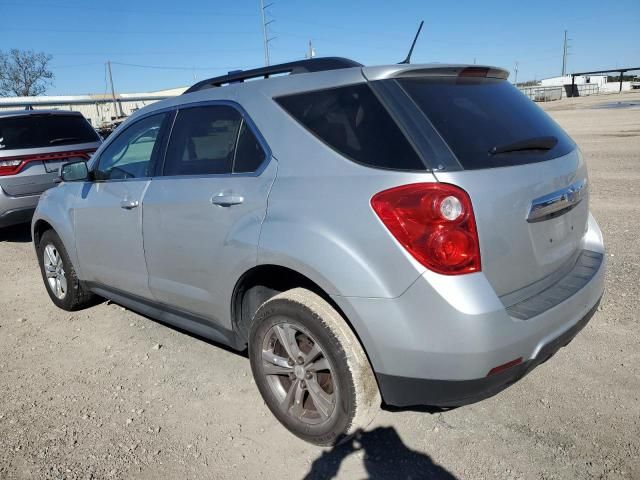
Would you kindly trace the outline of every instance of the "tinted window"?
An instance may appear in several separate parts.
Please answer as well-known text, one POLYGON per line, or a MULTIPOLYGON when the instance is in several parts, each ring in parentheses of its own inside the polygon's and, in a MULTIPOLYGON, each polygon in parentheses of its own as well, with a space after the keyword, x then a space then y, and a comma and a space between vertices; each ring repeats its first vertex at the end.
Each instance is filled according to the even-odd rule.
POLYGON ((375 167, 403 170, 424 170, 425 166, 389 114, 366 84, 357 85, 279 97, 275 100, 292 116, 323 141, 345 156, 359 163, 375 167))
POLYGON ((465 169, 475 169, 515 165, 542 161, 569 153, 575 146, 563 130, 542 110, 507 81, 503 80, 482 78, 455 78, 405 79, 398 81, 429 119, 452 150, 465 169), (490 153, 495 148, 503 153, 490 153))
POLYGON ((0 118, 0 150, 36 148, 86 143, 99 141, 99 137, 84 117, 77 115, 36 114, 27 116, 0 118))
POLYGON ((265 158, 265 153, 256 137, 248 126, 246 122, 243 122, 238 140, 235 156, 233 171, 236 173, 254 172, 261 165, 265 158))
POLYGON ((194 175, 230 173, 232 167, 234 150, 242 118, 238 111, 228 106, 219 105, 215 106, 196 107, 180 110, 174 124, 166 156, 164 171, 164 175, 194 175))
POLYGON ((94 173, 97 180, 136 178, 147 177, 152 174, 152 159, 159 143, 161 126, 166 114, 159 114, 145 118, 134 123, 121 132, 116 134, 117 136, 100 155, 98 167, 94 173))

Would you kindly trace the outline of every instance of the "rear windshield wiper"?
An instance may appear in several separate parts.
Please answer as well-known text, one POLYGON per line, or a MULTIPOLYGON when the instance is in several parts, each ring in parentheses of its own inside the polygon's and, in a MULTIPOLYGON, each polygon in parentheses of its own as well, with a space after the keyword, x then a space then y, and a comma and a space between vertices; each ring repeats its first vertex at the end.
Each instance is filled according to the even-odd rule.
POLYGON ((50 140, 49 143, 50 145, 58 143, 62 143, 71 141, 75 141, 82 140, 78 137, 62 137, 60 138, 55 138, 50 140))
POLYGON ((493 155, 532 150, 537 150, 546 151, 550 150, 558 143, 558 139, 553 136, 544 136, 542 137, 536 137, 518 141, 503 145, 495 146, 489 150, 489 154, 493 155))

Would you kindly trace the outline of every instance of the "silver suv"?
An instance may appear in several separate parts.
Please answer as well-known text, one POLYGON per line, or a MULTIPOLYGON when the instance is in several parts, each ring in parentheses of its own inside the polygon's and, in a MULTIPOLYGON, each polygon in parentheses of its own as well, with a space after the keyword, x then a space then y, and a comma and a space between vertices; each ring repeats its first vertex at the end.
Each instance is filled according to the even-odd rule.
POLYGON ((47 110, 0 111, 0 228, 16 224, 29 222, 37 204, 40 194, 45 190, 54 186, 61 165, 74 160, 87 160, 100 145, 101 139, 85 118, 78 112, 47 110))
POLYGON ((590 319, 603 292, 604 252, 601 232, 589 212, 587 170, 578 148, 562 129, 507 81, 508 72, 496 68, 450 65, 398 65, 366 67, 346 59, 332 58, 295 62, 198 82, 182 96, 157 103, 136 113, 115 132, 88 163, 74 162, 62 167, 62 184, 42 195, 31 229, 47 290, 54 303, 67 311, 91 304, 94 296, 107 298, 149 316, 242 351, 246 348, 258 389, 274 415, 294 434, 315 444, 335 444, 369 423, 382 403, 391 407, 460 406, 492 396, 525 375, 570 341, 590 319))

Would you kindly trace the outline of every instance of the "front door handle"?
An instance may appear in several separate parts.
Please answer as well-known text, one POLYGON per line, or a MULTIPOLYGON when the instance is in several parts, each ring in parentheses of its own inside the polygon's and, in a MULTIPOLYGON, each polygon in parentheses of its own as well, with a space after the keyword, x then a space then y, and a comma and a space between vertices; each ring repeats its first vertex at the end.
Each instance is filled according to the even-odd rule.
POLYGON ((219 194, 221 195, 214 196, 211 200, 212 204, 224 207, 229 207, 235 205, 242 204, 244 200, 244 197, 238 195, 228 194, 219 194))
POLYGON ((139 202, 136 200, 122 200, 120 203, 121 208, 128 210, 134 209, 135 208, 139 206, 139 202))

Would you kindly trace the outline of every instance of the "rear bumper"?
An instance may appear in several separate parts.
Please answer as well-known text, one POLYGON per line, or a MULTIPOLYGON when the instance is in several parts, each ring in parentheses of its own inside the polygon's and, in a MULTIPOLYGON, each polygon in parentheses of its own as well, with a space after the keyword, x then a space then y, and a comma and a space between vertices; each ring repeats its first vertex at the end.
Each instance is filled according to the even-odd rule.
POLYGON ((444 276, 427 271, 398 298, 332 297, 351 322, 365 349, 378 379, 383 399, 390 406, 436 405, 449 406, 466 404, 492 396, 523 376, 573 338, 589 319, 603 294, 605 265, 601 232, 592 217, 582 244, 582 250, 595 254, 591 258, 598 258, 598 264, 591 267, 588 280, 580 284, 574 276, 582 273, 575 269, 556 282, 562 290, 571 283, 577 286, 570 296, 560 296, 551 286, 545 291, 535 294, 541 301, 524 305, 527 309, 507 307, 496 294, 488 280, 481 272, 462 276, 444 276), (524 363, 488 377, 490 370, 519 358, 524 363), (535 310, 542 301, 549 302, 544 309, 535 310), (523 318, 521 312, 532 313, 523 318))
POLYGON ((30 222, 39 200, 40 195, 19 196, 9 196, 0 188, 0 228, 7 227, 13 225, 30 222))
POLYGON ((452 407, 465 405, 477 402, 495 395, 519 380, 532 370, 549 359, 561 348, 567 345, 586 325, 592 317, 599 306, 599 302, 575 325, 558 337, 543 346, 538 352, 536 356, 518 365, 496 374, 477 379, 456 381, 420 379, 381 374, 377 375, 379 385, 385 402, 391 405, 399 407, 407 407, 421 405, 426 405, 442 407, 452 407))
POLYGON ((12 210, 10 210, 0 213, 0 228, 8 227, 9 226, 23 224, 31 222, 31 220, 35 211, 35 207, 28 207, 12 210))

